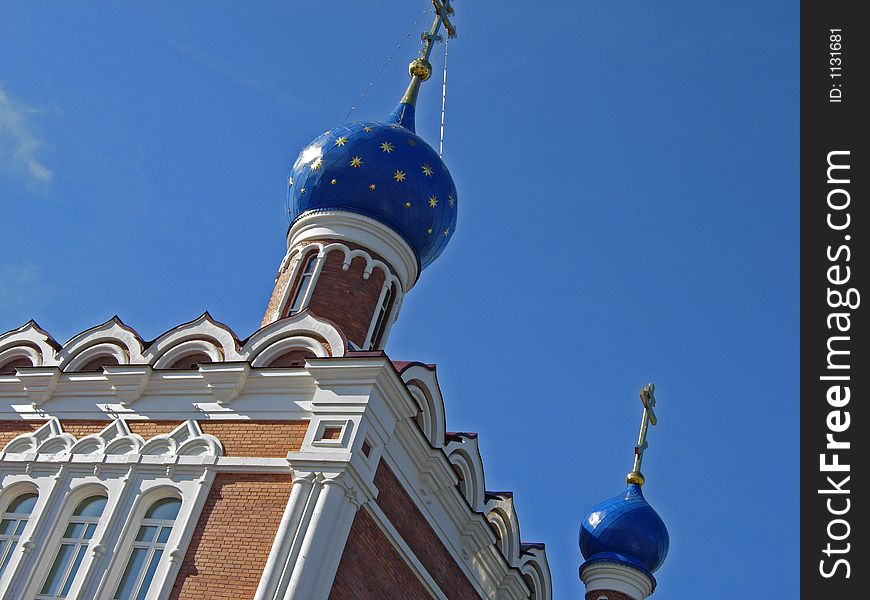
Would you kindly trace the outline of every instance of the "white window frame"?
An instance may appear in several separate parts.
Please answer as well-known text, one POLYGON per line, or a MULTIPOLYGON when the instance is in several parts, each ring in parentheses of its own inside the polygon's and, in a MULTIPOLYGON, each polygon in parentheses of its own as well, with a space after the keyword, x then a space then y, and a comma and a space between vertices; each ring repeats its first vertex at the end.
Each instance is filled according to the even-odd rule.
POLYGON ((147 441, 129 431, 123 421, 115 419, 100 433, 77 440, 63 431, 59 421, 52 418, 36 432, 16 437, 5 446, 15 448, 14 454, 0 449, 0 499, 6 500, 7 493, 27 482, 39 493, 39 499, 22 538, 27 537, 28 550, 18 556, 17 564, 10 563, 0 585, 0 599, 37 598, 60 546, 61 537, 76 506, 86 497, 101 492, 108 496, 108 501, 67 598, 104 598, 113 595, 125 568, 128 552, 146 510, 154 501, 171 495, 183 501, 167 544, 166 560, 160 560, 147 600, 162 600, 168 597, 214 478, 214 466, 224 451, 216 438, 202 433, 196 421, 185 421, 169 434, 155 436, 147 441))
POLYGON ((48 568, 43 570, 44 574, 37 586, 35 600, 54 600, 58 598, 67 598, 71 596, 73 587, 79 582, 85 573, 91 557, 88 551, 101 528, 103 519, 109 504, 108 492, 103 488, 88 485, 77 491, 75 502, 68 502, 64 510, 65 518, 57 522, 56 526, 59 530, 56 543, 52 544, 52 552, 46 554, 48 568), (48 582, 48 578, 51 569, 59 558, 61 549, 65 545, 73 545, 72 553, 54 593, 43 593, 42 590, 48 582), (106 499, 99 516, 74 516, 75 510, 86 500, 92 498, 101 498, 106 499), (64 533, 73 523, 83 525, 85 532, 91 524, 94 528, 90 537, 67 538, 64 533), (70 587, 66 594, 61 595, 65 583, 69 583, 70 587), (81 562, 73 570, 77 556, 82 553, 81 562))
MULTIPOLYGON (((0 498, 0 521, 17 516, 19 522, 24 513, 9 513, 8 509, 12 502, 24 495, 35 494, 37 498, 33 509, 26 515, 27 523, 20 534, 11 533, 7 537, 8 543, 0 552, 0 566, 7 560, 6 568, 3 573, 14 571, 22 550, 21 545, 27 541, 35 520, 34 516, 39 508, 41 499, 38 488, 28 483, 20 483, 6 490, 0 498), (15 547, 11 548, 12 543, 15 543, 15 547)), ((0 589, 3 589, 3 579, 0 577, 0 589)))
POLYGON ((115 598, 122 578, 132 558, 133 551, 138 548, 146 549, 146 557, 136 577, 132 598, 137 597, 154 554, 158 550, 163 551, 146 597, 153 594, 161 586, 155 585, 162 567, 164 571, 166 566, 171 560, 173 536, 176 531, 184 503, 177 493, 166 494, 166 490, 155 490, 146 497, 137 502, 134 518, 130 518, 130 527, 128 527, 121 546, 117 549, 116 565, 109 569, 113 576, 109 579, 104 587, 109 594, 108 598, 115 598), (180 505, 176 517, 172 520, 146 518, 145 514, 156 503, 167 499, 178 501, 180 505), (137 541, 138 531, 145 526, 154 526, 159 527, 154 540, 147 542, 137 541), (160 529, 170 527, 170 534, 165 542, 159 542, 158 537, 160 529))
POLYGON ((290 280, 290 287, 286 305, 287 317, 295 316, 307 308, 313 295, 313 290, 322 270, 326 256, 320 248, 303 254, 300 258, 297 271, 290 280), (313 265, 310 274, 305 271, 310 261, 313 265), (294 311, 293 306, 298 297, 299 301, 299 308, 294 311), (307 284, 303 290, 303 281, 307 275, 309 278, 307 284))

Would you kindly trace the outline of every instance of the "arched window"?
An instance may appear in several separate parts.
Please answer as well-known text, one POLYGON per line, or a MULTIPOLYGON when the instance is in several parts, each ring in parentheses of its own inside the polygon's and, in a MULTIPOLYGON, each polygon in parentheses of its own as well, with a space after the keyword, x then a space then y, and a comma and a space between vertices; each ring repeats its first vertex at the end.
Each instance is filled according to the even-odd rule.
POLYGON ((112 600, 143 600, 147 595, 181 505, 181 501, 174 498, 164 498, 151 505, 146 512, 133 543, 132 551, 115 594, 112 600))
POLYGON ((100 495, 94 495, 86 498, 77 505, 62 535, 61 544, 45 582, 36 600, 46 600, 66 597, 84 560, 88 545, 93 536, 107 502, 107 497, 100 495))
POLYGON ((25 528, 38 498, 37 493, 24 493, 14 498, 2 515, 0 522, 0 576, 1 578, 14 553, 21 535, 25 528))
POLYGON ((287 315, 292 316, 298 313, 304 308, 303 303, 308 289, 312 280, 317 257, 317 252, 312 252, 306 259, 300 276, 298 280, 292 301, 287 315))
POLYGON ((387 316, 389 312, 392 296, 392 286, 389 286, 386 291, 377 312, 376 323, 372 333, 371 343, 371 347, 374 348, 379 344, 386 328, 387 322, 387 316))
POLYGON ((17 357, 1 365, 0 366, 0 374, 15 374, 17 368, 33 367, 33 365, 30 359, 25 357, 17 357))
POLYGON ((213 361, 210 356, 203 352, 195 352, 184 355, 178 359, 168 368, 175 370, 189 370, 196 369, 199 364, 212 363, 213 361))
POLYGON ((118 359, 114 356, 110 354, 106 354, 95 357, 77 370, 81 372, 100 372, 104 366, 111 366, 118 365, 119 363, 118 359))
POLYGON ((305 366, 305 362, 307 358, 316 358, 316 354, 310 350, 296 348, 288 351, 278 356, 268 363, 267 367, 301 368, 305 366))

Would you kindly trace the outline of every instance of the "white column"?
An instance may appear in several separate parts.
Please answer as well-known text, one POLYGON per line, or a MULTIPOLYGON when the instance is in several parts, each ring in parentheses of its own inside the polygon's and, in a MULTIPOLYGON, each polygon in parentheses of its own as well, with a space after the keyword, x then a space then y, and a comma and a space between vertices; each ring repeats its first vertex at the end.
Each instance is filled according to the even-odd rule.
POLYGON ((312 496, 316 500, 319 490, 314 473, 294 471, 293 476, 291 493, 284 512, 257 591, 253 600, 270 600, 283 597, 295 564, 303 537, 300 533, 300 528, 310 520, 313 505, 312 496))
POLYGON ((326 474, 319 484, 320 488, 310 520, 303 532, 300 528, 300 534, 304 535, 298 556, 295 562, 286 593, 282 596, 282 600, 326 600, 331 590, 333 581, 356 513, 362 503, 362 495, 347 473, 326 474))

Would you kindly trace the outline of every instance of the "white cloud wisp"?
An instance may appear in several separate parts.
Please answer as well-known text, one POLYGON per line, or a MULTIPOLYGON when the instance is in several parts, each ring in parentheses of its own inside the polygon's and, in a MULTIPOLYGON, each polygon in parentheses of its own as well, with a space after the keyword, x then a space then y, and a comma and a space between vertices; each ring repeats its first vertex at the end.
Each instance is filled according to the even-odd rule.
POLYGON ((27 121, 28 115, 39 112, 13 100, 6 92, 0 82, 0 170, 23 170, 31 182, 46 184, 51 182, 53 178, 53 172, 41 162, 38 156, 38 152, 42 143, 31 130, 27 121))

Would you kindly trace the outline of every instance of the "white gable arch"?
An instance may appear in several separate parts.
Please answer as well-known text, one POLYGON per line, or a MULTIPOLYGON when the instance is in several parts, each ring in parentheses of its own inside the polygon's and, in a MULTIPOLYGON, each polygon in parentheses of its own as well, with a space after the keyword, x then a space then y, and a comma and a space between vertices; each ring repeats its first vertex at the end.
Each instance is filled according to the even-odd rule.
POLYGON ((210 357, 213 362, 236 361, 244 360, 238 349, 238 342, 234 333, 226 326, 216 321, 206 312, 195 320, 178 326, 168 331, 152 342, 144 355, 146 361, 156 368, 169 368, 181 357, 196 352, 200 352, 210 357))
POLYGON ((59 346, 55 340, 38 326, 35 322, 31 320, 23 326, 0 335, 0 367, 19 358, 27 358, 33 366, 52 366, 56 364, 56 350, 59 346))
POLYGON ((414 364, 401 371, 401 377, 422 413, 422 421, 421 425, 428 440, 434 448, 440 448, 444 445, 445 427, 445 414, 443 400, 434 370, 420 364, 414 364))
POLYGON ((241 350, 241 356, 255 367, 265 366, 280 354, 295 349, 309 350, 319 357, 331 356, 336 357, 344 356, 347 348, 347 341, 337 328, 329 322, 315 317, 305 310, 293 316, 278 320, 255 332, 241 350))
POLYGON ((98 326, 81 333, 71 339, 62 347, 57 356, 59 367, 65 371, 74 371, 82 367, 95 358, 103 354, 107 354, 116 358, 119 364, 140 364, 144 362, 141 340, 136 332, 124 324, 116 316, 108 321, 98 326))
POLYGON ((482 512, 485 500, 485 482, 483 464, 480 455, 476 437, 464 436, 457 440, 450 441, 444 448, 452 465, 463 476, 460 489, 471 508, 477 512, 482 512))

